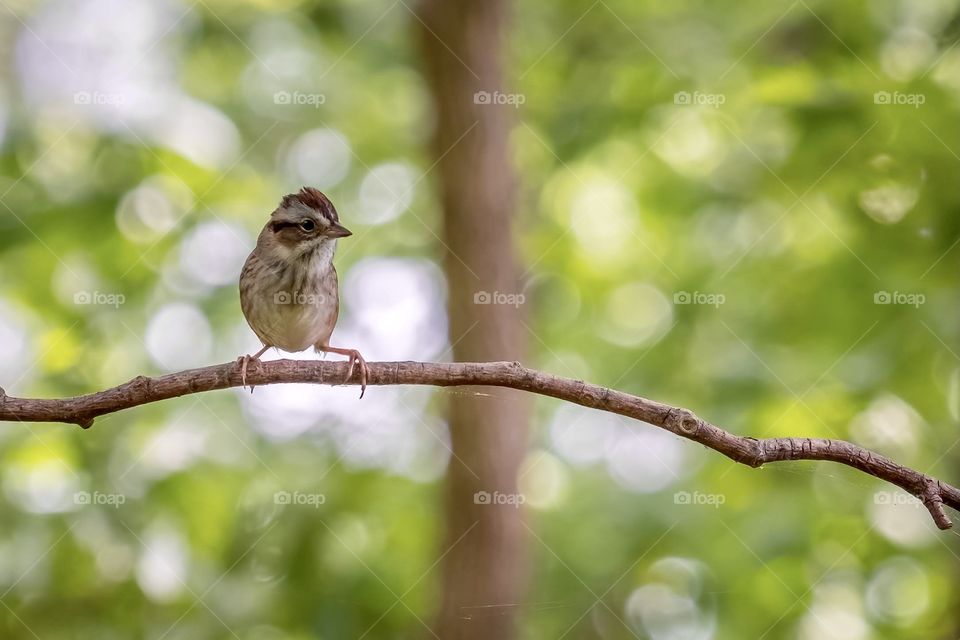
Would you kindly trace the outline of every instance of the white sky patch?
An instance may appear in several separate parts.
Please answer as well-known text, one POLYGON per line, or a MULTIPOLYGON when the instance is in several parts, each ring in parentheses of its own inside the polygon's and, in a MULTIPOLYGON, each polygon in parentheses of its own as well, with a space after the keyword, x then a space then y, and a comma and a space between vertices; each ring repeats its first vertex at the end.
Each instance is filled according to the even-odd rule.
POLYGON ((239 153, 239 130, 224 113, 185 94, 179 86, 178 69, 179 34, 188 30, 198 17, 178 2, 163 0, 146 3, 133 3, 120 0, 56 0, 44 4, 29 17, 28 28, 21 29, 16 47, 16 69, 26 103, 36 109, 61 113, 61 120, 84 122, 98 129, 125 137, 140 145, 145 140, 170 149, 203 166, 224 169, 239 153))
POLYGON ((930 582, 921 564, 905 556, 896 556, 883 562, 872 576, 866 590, 867 609, 872 617, 886 623, 891 623, 901 626, 909 626, 928 610, 931 603, 930 582))
POLYGON ((850 430, 857 443, 886 455, 902 458, 911 457, 916 453, 919 445, 920 435, 925 423, 917 411, 899 397, 891 394, 885 394, 874 400, 867 409, 856 416, 850 426, 850 430))
POLYGON ((236 284, 243 265, 253 246, 253 241, 245 229, 235 224, 216 220, 198 224, 184 239, 181 246, 180 261, 181 266, 186 275, 205 285, 216 287, 236 284))
POLYGON ((567 461, 577 466, 583 466, 597 463, 605 459, 607 454, 618 442, 621 427, 617 417, 607 413, 594 411, 575 405, 563 404, 555 412, 549 428, 552 447, 567 461))
POLYGON ((919 548, 932 544, 940 533, 931 522, 927 509, 912 496, 898 490, 886 489, 873 495, 868 510, 870 522, 881 535, 891 542, 906 548, 919 548))
POLYGON ((436 265, 424 260, 400 258, 370 258, 360 262, 351 269, 342 283, 342 296, 348 308, 351 323, 361 344, 347 345, 358 348, 368 359, 433 361, 445 351, 447 344, 447 323, 445 307, 445 285, 443 277, 436 265))
POLYGON ((141 535, 143 545, 136 569, 137 582, 144 594, 155 602, 165 603, 172 602, 183 592, 188 575, 188 561, 186 545, 177 531, 172 527, 164 525, 154 525, 148 533, 141 535))
POLYGON ((684 446, 677 437, 662 430, 650 427, 639 426, 632 428, 622 427, 618 443, 607 453, 607 461, 611 475, 617 483, 627 489, 640 493, 651 493, 659 491, 673 484, 687 473, 686 465, 687 459, 684 446))
POLYGON ((16 464, 8 467, 4 476, 4 490, 8 497, 23 510, 33 513, 56 513, 74 510, 77 506, 74 501, 74 494, 79 489, 77 476, 62 461, 51 459, 44 462, 30 465, 16 464))
POLYGON ((172 303, 161 308, 150 320, 147 326, 145 342, 152 361, 159 367, 167 371, 176 371, 208 364, 213 342, 212 330, 208 320, 201 310, 193 305, 185 303, 172 303))
POLYGON ((342 181, 348 173, 352 158, 351 147, 345 136, 337 130, 323 128, 309 131, 303 134, 291 145, 286 158, 286 167, 290 180, 298 184, 307 184, 322 189, 330 188, 342 181))
POLYGON ((640 628, 653 640, 708 640, 716 634, 716 614, 703 601, 705 597, 703 586, 706 567, 698 561, 679 557, 668 557, 657 561, 646 571, 645 584, 632 592, 625 602, 625 618, 633 627, 640 628))
POLYGON ((354 216, 364 224, 375 225, 383 224, 395 219, 408 209, 413 200, 414 190, 413 186, 416 179, 416 173, 410 166, 402 163, 389 163, 375 166, 364 176, 359 189, 359 209, 354 216))
POLYGON ((32 323, 25 311, 13 308, 0 297, 0 379, 4 380, 4 388, 9 394, 26 385, 31 378, 31 372, 34 364, 33 351, 28 342, 28 335, 26 327, 31 324, 35 331, 40 325, 36 323, 32 323))
POLYGON ((174 210, 169 201, 159 189, 146 185, 140 185, 123 196, 118 205, 116 213, 116 223, 118 228, 126 238, 135 242, 147 242, 169 231, 175 223, 177 218, 174 210))
POLYGON ((813 602, 800 624, 800 632, 798 637, 802 640, 864 640, 871 637, 870 626, 863 616, 863 604, 855 585, 839 579, 828 579, 816 587, 813 602))

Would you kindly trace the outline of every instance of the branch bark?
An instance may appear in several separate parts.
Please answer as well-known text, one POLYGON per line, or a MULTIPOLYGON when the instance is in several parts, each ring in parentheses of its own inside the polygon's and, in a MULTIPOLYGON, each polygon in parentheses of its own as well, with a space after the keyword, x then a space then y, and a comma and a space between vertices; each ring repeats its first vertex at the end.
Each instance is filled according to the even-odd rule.
MULTIPOLYGON (((368 362, 368 386, 409 384, 440 386, 488 386, 509 388, 554 398, 636 419, 706 446, 737 462, 756 468, 768 463, 790 460, 823 460, 843 464, 895 485, 919 499, 927 508, 939 529, 948 529, 953 525, 944 510, 944 505, 960 511, 960 489, 859 446, 843 440, 793 437, 758 439, 733 434, 698 417, 692 411, 577 380, 564 378, 527 368, 516 362, 463 363, 405 362, 368 362)), ((0 388, 0 421, 73 423, 89 429, 97 417, 155 402, 186 395, 242 386, 238 363, 227 363, 150 378, 142 376, 122 385, 92 394, 67 399, 28 399, 9 396, 0 388)), ((253 364, 247 374, 248 383, 256 386, 287 383, 345 384, 356 385, 360 383, 358 370, 347 382, 348 365, 344 362, 278 360, 253 364)))

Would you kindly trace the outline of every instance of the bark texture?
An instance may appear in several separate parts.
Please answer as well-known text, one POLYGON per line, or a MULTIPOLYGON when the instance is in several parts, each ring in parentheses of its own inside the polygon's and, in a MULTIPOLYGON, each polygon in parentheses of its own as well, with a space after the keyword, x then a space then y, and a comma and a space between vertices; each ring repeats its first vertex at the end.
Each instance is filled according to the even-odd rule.
MULTIPOLYGON (((417 12, 420 44, 435 117, 431 151, 437 163, 443 217, 444 267, 449 287, 450 338, 457 361, 482 361, 521 357, 525 350, 525 332, 518 307, 495 303, 494 294, 520 292, 520 270, 511 240, 515 177, 508 146, 512 109, 483 98, 503 91, 500 55, 506 4, 501 0, 421 0, 417 12)), ((521 394, 507 393, 494 398, 460 395, 451 400, 450 423, 453 454, 447 476, 445 515, 447 531, 442 565, 442 601, 434 632, 443 640, 510 640, 514 635, 514 604, 523 601, 526 585, 523 514, 515 506, 477 503, 476 495, 517 494, 517 473, 527 447, 528 400, 521 394)))
MULTIPOLYGON (((701 419, 689 410, 577 380, 559 377, 529 369, 515 362, 460 363, 372 362, 368 364, 368 386, 411 384, 442 386, 494 386, 530 392, 637 419, 713 449, 734 461, 753 467, 785 460, 824 460, 846 465, 900 487, 923 502, 940 528, 949 529, 951 523, 944 510, 944 505, 960 511, 960 489, 847 441, 830 439, 791 437, 759 439, 736 435, 701 419)), ((25 399, 8 396, 0 388, 0 421, 76 423, 88 429, 96 417, 141 405, 190 394, 242 386, 239 363, 228 363, 151 378, 141 376, 125 384, 97 393, 68 399, 25 399)), ((360 384, 359 370, 347 381, 348 363, 340 362, 280 360, 254 364, 248 372, 247 382, 254 385, 287 383, 360 384)))

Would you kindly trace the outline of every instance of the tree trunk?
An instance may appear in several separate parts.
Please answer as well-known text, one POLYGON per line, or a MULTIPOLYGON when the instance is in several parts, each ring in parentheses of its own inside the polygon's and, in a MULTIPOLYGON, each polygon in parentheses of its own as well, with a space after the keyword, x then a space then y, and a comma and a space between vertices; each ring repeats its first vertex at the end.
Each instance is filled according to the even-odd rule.
MULTIPOLYGON (((457 361, 522 360, 525 349, 525 334, 518 305, 498 304, 494 295, 520 292, 520 270, 514 252, 511 229, 515 182, 508 142, 514 109, 476 96, 502 90, 500 58, 505 6, 501 0, 422 0, 418 10, 420 44, 436 117, 431 149, 436 159, 443 213, 444 266, 449 287, 450 332, 454 356, 457 361)), ((452 396, 450 422, 453 454, 447 475, 445 555, 442 564, 442 602, 435 630, 442 640, 508 640, 514 636, 516 604, 522 601, 527 586, 526 538, 522 511, 511 504, 485 504, 476 495, 516 495, 517 473, 527 446, 528 401, 516 392, 497 389, 484 396, 461 394, 452 396)))

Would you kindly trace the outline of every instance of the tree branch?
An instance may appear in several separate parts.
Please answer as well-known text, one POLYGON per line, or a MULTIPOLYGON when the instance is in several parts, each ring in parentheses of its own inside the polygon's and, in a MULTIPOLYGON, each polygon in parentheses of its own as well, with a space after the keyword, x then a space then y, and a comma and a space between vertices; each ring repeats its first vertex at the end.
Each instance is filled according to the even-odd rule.
MULTIPOLYGON (((912 494, 924 504, 940 529, 948 529, 953 525, 944 510, 944 505, 960 511, 960 489, 897 463, 888 458, 846 441, 816 438, 778 438, 758 439, 735 435, 699 418, 691 411, 584 382, 550 375, 510 362, 466 363, 368 362, 368 384, 372 386, 408 384, 446 386, 475 385, 505 387, 539 394, 640 420, 711 448, 735 461, 753 467, 782 460, 826 460, 846 465, 893 484, 912 494)), ((89 429, 96 417, 141 405, 190 394, 242 386, 238 363, 228 363, 150 378, 140 376, 125 384, 97 393, 66 399, 25 399, 8 396, 0 388, 0 421, 73 423, 89 429)), ((247 375, 247 383, 255 385, 298 383, 342 384, 347 373, 347 362, 279 360, 252 364, 247 375)), ((356 370, 347 384, 358 385, 360 372, 356 370)))

